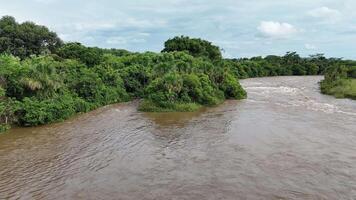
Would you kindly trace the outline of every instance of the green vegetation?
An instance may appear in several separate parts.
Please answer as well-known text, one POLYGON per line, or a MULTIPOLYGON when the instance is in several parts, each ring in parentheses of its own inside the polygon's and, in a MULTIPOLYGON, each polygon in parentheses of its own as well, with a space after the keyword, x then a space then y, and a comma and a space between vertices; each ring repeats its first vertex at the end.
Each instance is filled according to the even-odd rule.
MULTIPOLYGON (((95 47, 87 47, 79 43, 63 43, 56 35, 45 27, 36 25, 30 22, 19 24, 11 17, 3 17, 0 22, 0 131, 8 129, 11 123, 23 126, 35 126, 64 120, 77 113, 87 112, 105 105, 137 99, 143 99, 138 110, 151 112, 194 111, 203 106, 212 106, 220 103, 227 99, 241 99, 246 98, 246 93, 239 83, 238 79, 253 77, 288 75, 311 75, 322 74, 332 66, 353 65, 353 61, 344 61, 340 59, 327 59, 321 54, 315 55, 308 58, 302 58, 294 52, 289 52, 283 56, 273 56, 236 59, 223 59, 219 47, 213 45, 209 42, 201 39, 193 39, 184 36, 176 37, 167 41, 161 53, 146 52, 142 53, 134 53, 119 49, 103 49, 95 47)), ((355 77, 355 71, 348 71, 351 77, 355 77)), ((355 80, 350 80, 352 86, 355 80)), ((355 91, 353 86, 350 91, 355 91)))
POLYGON ((321 89, 322 93, 335 96, 335 97, 340 98, 348 98, 355 99, 356 101, 356 65, 352 67, 348 67, 343 65, 336 65, 329 68, 328 68, 325 74, 325 78, 321 83, 321 89))
POLYGON ((9 127, 9 123, 7 122, 11 119, 9 119, 12 114, 11 108, 8 101, 5 96, 5 92, 3 88, 0 87, 0 122, 0 133, 8 129, 9 127))
POLYGON ((183 51, 184 51, 195 57, 202 57, 207 58, 211 60, 217 60, 222 59, 222 56, 219 47, 213 45, 209 42, 204 40, 191 38, 185 36, 181 36, 179 37, 175 37, 166 41, 164 47, 165 45, 165 47, 162 52, 183 51))
POLYGON ((25 22, 21 24, 17 23, 14 18, 9 16, 6 16, 0 19, 0 52, 8 53, 21 58, 25 58, 31 55, 35 54, 50 53, 54 53, 57 48, 62 45, 62 41, 57 37, 56 33, 49 31, 47 27, 37 25, 31 22, 25 22))

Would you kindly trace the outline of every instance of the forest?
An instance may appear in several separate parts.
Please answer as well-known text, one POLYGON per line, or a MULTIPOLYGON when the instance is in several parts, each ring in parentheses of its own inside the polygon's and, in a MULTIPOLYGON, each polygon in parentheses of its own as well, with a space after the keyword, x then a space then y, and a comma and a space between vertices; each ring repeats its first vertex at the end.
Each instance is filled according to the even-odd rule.
POLYGON ((210 41, 184 36, 178 36, 166 41, 163 49, 160 53, 150 52, 138 53, 120 49, 105 49, 94 47, 87 47, 79 43, 72 42, 68 43, 62 41, 56 34, 45 27, 31 22, 18 23, 12 16, 4 16, 0 20, 0 131, 4 131, 14 124, 20 126, 35 126, 65 120, 77 113, 84 113, 105 105, 133 100, 140 99, 139 111, 152 112, 193 111, 203 106, 212 106, 217 105, 227 99, 242 99, 247 97, 246 92, 239 83, 239 79, 270 76, 309 75, 320 75, 325 74, 325 80, 321 84, 322 92, 329 94, 335 94, 339 97, 345 97, 356 98, 355 91, 356 62, 337 58, 327 58, 322 54, 318 54, 305 58, 300 57, 296 52, 288 52, 283 56, 270 55, 265 57, 230 59, 223 58, 220 47, 213 45, 210 41), (339 94, 340 87, 350 84, 350 89, 339 94))

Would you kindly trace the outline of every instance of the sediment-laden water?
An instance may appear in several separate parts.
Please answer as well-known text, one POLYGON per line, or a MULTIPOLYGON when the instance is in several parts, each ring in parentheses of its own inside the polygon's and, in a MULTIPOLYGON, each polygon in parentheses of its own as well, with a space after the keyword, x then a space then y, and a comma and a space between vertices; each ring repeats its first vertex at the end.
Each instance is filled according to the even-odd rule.
POLYGON ((323 77, 280 77, 251 79, 240 81, 249 94, 248 99, 239 101, 227 101, 222 105, 192 113, 142 113, 137 111, 137 102, 109 106, 95 111, 75 117, 65 122, 33 128, 15 128, 0 136, 0 199, 159 199, 333 199, 356 199, 356 101, 336 98, 319 94, 318 83, 323 77))

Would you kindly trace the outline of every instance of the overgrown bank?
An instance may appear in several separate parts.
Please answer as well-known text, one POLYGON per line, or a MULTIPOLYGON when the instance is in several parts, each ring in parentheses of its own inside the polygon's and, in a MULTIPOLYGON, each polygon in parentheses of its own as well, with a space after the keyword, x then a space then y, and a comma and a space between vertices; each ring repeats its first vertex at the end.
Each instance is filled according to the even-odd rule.
POLYGON ((290 52, 283 56, 273 56, 236 59, 224 59, 219 48, 207 41, 182 36, 167 40, 161 53, 146 52, 142 53, 135 53, 119 49, 102 49, 94 47, 86 47, 78 43, 65 43, 52 32, 45 27, 29 22, 18 24, 13 17, 3 17, 0 21, 0 122, 1 130, 6 130, 12 122, 22 126, 34 126, 64 120, 76 113, 86 112, 108 104, 127 101, 138 98, 144 99, 139 109, 143 111, 157 112, 180 111, 193 111, 202 106, 216 105, 227 99, 242 99, 246 97, 246 93, 239 83, 238 79, 242 78, 287 75, 313 75, 322 74, 332 66, 347 66, 356 65, 355 62, 332 58, 328 59, 321 54, 315 55, 308 58, 301 58, 296 52, 290 52))
POLYGON ((352 67, 347 67, 343 65, 339 65, 341 66, 335 66, 328 69, 325 74, 325 78, 321 83, 321 89, 322 93, 335 96, 335 97, 340 98, 348 98, 355 99, 356 101, 356 66, 352 67))

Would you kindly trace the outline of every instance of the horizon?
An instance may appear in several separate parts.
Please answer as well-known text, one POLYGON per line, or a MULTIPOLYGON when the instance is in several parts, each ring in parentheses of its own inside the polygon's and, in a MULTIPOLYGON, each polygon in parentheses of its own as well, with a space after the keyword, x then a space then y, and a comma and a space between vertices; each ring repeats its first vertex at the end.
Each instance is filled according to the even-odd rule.
POLYGON ((16 0, 2 5, 0 9, 0 16, 13 16, 19 22, 29 21, 46 26, 52 31, 56 32, 61 39, 66 42, 78 42, 91 47, 124 49, 135 52, 143 52, 147 51, 160 52, 163 48, 164 41, 175 36, 185 35, 194 38, 201 38, 209 41, 223 49, 223 57, 228 58, 249 58, 257 56, 277 55, 281 56, 288 52, 296 52, 302 57, 320 53, 328 57, 350 59, 356 59, 356 23, 351 20, 356 14, 350 12, 352 7, 356 7, 356 3, 349 0, 335 1, 311 1, 301 0, 287 3, 281 0, 268 3, 256 0, 248 1, 240 1, 224 0, 219 3, 211 1, 199 1, 190 2, 186 0, 156 1, 152 2, 141 0, 134 2, 117 2, 110 0, 101 3, 79 0, 74 2, 53 0, 34 0, 26 1, 16 0))

